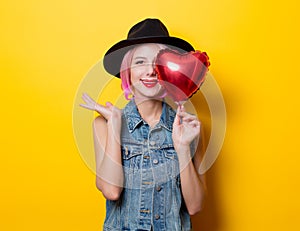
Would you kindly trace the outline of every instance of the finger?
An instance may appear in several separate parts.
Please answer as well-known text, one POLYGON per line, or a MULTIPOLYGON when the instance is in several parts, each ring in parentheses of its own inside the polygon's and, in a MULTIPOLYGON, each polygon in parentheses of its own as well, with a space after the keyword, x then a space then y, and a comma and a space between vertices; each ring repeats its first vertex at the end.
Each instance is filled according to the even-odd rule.
POLYGON ((184 105, 179 105, 177 108, 177 113, 178 113, 183 116, 184 115, 189 114, 191 113, 186 112, 184 105))
POLYGON ((106 106, 109 107, 113 106, 114 105, 110 102, 106 102, 106 106))
POLYGON ((181 112, 185 112, 185 108, 184 105, 179 104, 177 110, 177 111, 181 112))
POLYGON ((87 93, 83 93, 82 96, 83 99, 87 99, 90 98, 88 94, 87 93))
POLYGON ((88 96, 84 95, 82 95, 82 98, 85 103, 90 104, 90 100, 89 100, 88 96))
POLYGON ((186 112, 181 112, 179 115, 181 116, 183 121, 190 121, 197 120, 197 117, 194 115, 190 114, 186 112))
POLYGON ((107 113, 109 111, 108 107, 104 106, 105 105, 95 104, 95 110, 102 114, 105 113, 107 113))
POLYGON ((93 109, 95 108, 87 104, 80 104, 81 107, 91 110, 95 110, 93 109))
POLYGON ((181 116, 186 118, 189 119, 197 119, 197 116, 186 112, 181 112, 180 114, 181 116))
POLYGON ((188 124, 194 127, 200 127, 200 125, 201 125, 199 121, 195 120, 188 123, 188 124))
POLYGON ((83 95, 83 96, 90 97, 88 93, 84 92, 83 95))
POLYGON ((100 114, 106 119, 108 120, 111 116, 112 112, 112 109, 106 106, 101 105, 97 104, 96 105, 95 110, 100 114))
POLYGON ((91 104, 95 104, 96 103, 88 94, 84 94, 82 98, 84 99, 86 103, 91 104))
POLYGON ((91 104, 95 103, 95 102, 88 94, 84 93, 82 96, 82 98, 86 103, 91 104))

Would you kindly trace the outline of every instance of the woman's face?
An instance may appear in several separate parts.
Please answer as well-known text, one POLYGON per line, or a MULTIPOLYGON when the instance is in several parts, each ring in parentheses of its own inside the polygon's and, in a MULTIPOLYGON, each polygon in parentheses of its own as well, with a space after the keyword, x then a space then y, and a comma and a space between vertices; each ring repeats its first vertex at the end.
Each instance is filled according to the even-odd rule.
POLYGON ((155 71, 155 60, 158 53, 162 48, 164 46, 157 44, 144 44, 135 48, 135 50, 132 58, 130 75, 131 81, 131 87, 135 98, 156 98, 162 95, 163 90, 161 85, 158 83, 157 74, 155 71))

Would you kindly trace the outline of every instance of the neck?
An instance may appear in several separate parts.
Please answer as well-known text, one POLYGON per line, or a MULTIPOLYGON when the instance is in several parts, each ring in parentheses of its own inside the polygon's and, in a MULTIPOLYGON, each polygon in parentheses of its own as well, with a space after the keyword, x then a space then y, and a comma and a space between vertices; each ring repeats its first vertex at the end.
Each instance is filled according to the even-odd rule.
POLYGON ((135 100, 135 102, 136 104, 139 112, 144 121, 147 122, 150 127, 153 127, 159 122, 162 111, 162 102, 161 100, 153 99, 142 100, 144 101, 135 100))

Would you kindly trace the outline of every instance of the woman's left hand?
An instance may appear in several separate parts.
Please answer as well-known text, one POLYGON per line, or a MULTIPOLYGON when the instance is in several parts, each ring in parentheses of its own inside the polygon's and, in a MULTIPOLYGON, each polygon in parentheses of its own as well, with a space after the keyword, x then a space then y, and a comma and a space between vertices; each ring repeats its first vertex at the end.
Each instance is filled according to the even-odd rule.
POLYGON ((200 132, 201 123, 200 122, 195 115, 192 115, 186 112, 183 106, 179 107, 178 107, 175 119, 173 124, 173 128, 172 137, 175 149, 176 149, 176 147, 180 148, 181 147, 185 147, 189 146, 194 139, 198 136, 199 136, 200 132))

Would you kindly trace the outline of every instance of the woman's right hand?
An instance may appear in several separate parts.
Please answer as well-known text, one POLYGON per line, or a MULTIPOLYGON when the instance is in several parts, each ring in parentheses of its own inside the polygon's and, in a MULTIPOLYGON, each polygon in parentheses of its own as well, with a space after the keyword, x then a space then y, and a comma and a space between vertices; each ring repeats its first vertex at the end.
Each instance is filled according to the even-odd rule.
POLYGON ((120 145, 121 129, 121 118, 122 114, 120 109, 108 102, 104 105, 96 103, 88 94, 84 93, 81 97, 85 103, 80 104, 80 106, 89 110, 95 111, 101 115, 95 118, 92 125, 93 129, 94 146, 96 165, 96 186, 102 192, 106 199, 111 200, 118 200, 123 189, 123 178, 124 180, 120 145))
POLYGON ((80 106, 85 108, 91 110, 95 111, 102 115, 107 121, 109 123, 113 122, 114 120, 114 123, 119 123, 117 122, 121 121, 121 110, 113 105, 112 103, 108 102, 106 102, 106 105, 101 105, 97 103, 86 93, 85 92, 82 96, 83 101, 84 99, 85 104, 80 104, 80 106))

